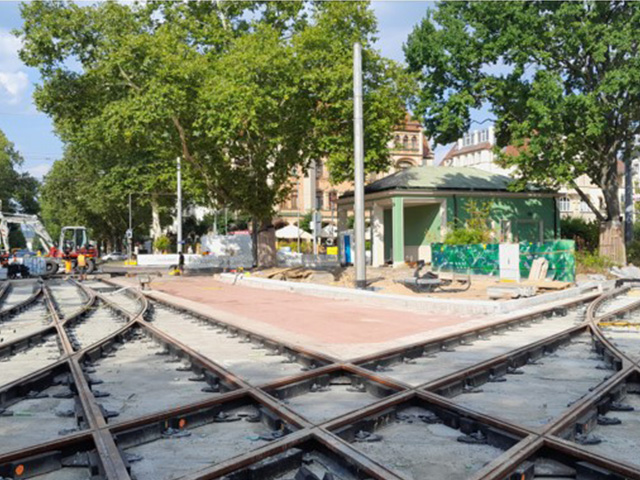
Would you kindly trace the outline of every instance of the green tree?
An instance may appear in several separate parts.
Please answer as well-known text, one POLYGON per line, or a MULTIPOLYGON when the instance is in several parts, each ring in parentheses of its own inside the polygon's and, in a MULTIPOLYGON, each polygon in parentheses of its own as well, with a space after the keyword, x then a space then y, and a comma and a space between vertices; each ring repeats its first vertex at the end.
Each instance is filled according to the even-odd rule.
MULTIPOLYGON (((291 172, 298 166, 305 170, 312 160, 327 157, 335 180, 351 176, 352 137, 351 63, 353 42, 358 40, 365 46, 365 121, 367 125, 367 171, 385 170, 389 161, 387 146, 393 126, 401 121, 411 79, 397 65, 380 57, 371 47, 376 32, 375 17, 365 2, 157 2, 126 4, 107 2, 86 6, 64 2, 39 2, 22 5, 24 46, 20 56, 26 64, 39 69, 43 80, 36 93, 37 106, 51 116, 63 141, 97 164, 100 187, 110 188, 103 176, 116 180, 112 170, 140 175, 138 182, 124 182, 132 191, 157 192, 171 185, 164 176, 178 155, 184 159, 185 182, 191 197, 214 207, 225 206, 248 214, 261 225, 270 223, 274 207, 289 193, 291 172), (150 170, 145 164, 150 159, 158 159, 150 170)), ((122 190, 114 181, 110 183, 116 191, 122 190)))
POLYGON ((619 194, 618 160, 625 160, 640 129, 640 58, 638 54, 640 15, 640 4, 632 2, 537 2, 442 2, 413 30, 405 47, 406 58, 411 70, 419 73, 422 87, 416 110, 425 117, 427 129, 441 145, 454 140, 470 127, 470 110, 488 105, 496 120, 498 147, 513 145, 518 147, 516 155, 498 152, 504 165, 517 167, 523 183, 533 181, 551 187, 567 184, 576 187, 574 179, 584 174, 602 190, 606 211, 603 216, 578 187, 578 192, 592 209, 603 226, 604 232, 615 237, 615 244, 601 242, 600 251, 622 264, 624 253, 619 220, 621 212, 619 194))
POLYGON ((1 211, 10 212, 18 211, 26 213, 35 214, 39 212, 39 206, 37 198, 39 183, 36 179, 27 173, 17 171, 17 168, 23 165, 24 160, 20 154, 15 148, 14 144, 10 142, 4 133, 0 129, 0 201, 2 206, 1 211))
POLYGON ((311 211, 307 211, 301 218, 298 226, 300 229, 309 233, 312 233, 311 226, 313 219, 313 212, 311 211))
POLYGON ((390 166, 389 144, 392 138, 393 129, 404 120, 407 105, 417 86, 413 75, 409 75, 396 63, 381 56, 373 45, 377 37, 377 23, 375 15, 367 2, 316 2, 309 25, 292 40, 297 56, 301 60, 302 70, 297 74, 313 102, 313 108, 308 114, 311 127, 307 134, 311 159, 326 158, 332 181, 336 183, 353 180, 353 43, 360 42, 363 47, 363 109, 365 156, 365 171, 375 173, 387 171, 390 166))

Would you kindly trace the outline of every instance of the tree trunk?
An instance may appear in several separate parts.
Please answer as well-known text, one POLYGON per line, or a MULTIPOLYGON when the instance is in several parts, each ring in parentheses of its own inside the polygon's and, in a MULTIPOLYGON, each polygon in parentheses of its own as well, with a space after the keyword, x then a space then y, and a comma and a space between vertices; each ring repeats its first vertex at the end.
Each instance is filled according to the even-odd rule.
POLYGON ((258 234, 258 266, 261 268, 271 268, 276 266, 276 244, 275 229, 270 220, 262 223, 260 231, 258 234))
MULTIPOLYGON (((156 240, 160 237, 162 233, 161 229, 160 216, 160 207, 157 194, 153 193, 151 196, 152 225, 151 230, 151 235, 154 245, 156 240)), ((155 245, 153 248, 154 253, 158 253, 157 248, 156 250, 155 245)))
POLYGON ((270 268, 276 266, 276 245, 275 230, 270 221, 259 221, 255 218, 252 222, 252 246, 254 265, 259 268, 270 268))
POLYGON ((628 246, 633 240, 633 219, 634 215, 633 194, 633 183, 632 156, 634 142, 627 142, 627 146, 624 151, 625 178, 624 185, 625 192, 624 215, 625 228, 624 233, 625 245, 628 246))
POLYGON ((607 208, 607 221, 601 224, 600 233, 600 242, 599 251, 600 255, 608 258, 617 265, 626 265, 626 254, 625 250, 623 225, 621 216, 620 201, 618 194, 618 190, 617 171, 615 174, 608 176, 608 181, 602 189, 607 208))
POLYGON ((258 267, 258 221, 254 218, 252 218, 251 223, 251 229, 252 247, 253 267, 258 267))

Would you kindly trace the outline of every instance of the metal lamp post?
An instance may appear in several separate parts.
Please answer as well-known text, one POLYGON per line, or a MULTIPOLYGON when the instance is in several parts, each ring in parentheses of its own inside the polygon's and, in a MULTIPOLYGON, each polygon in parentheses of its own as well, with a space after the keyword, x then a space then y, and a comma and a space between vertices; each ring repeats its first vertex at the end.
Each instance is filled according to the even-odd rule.
POLYGON ((356 273, 356 287, 362 289, 366 287, 366 275, 365 234, 364 203, 364 152, 363 129, 363 100, 362 77, 362 48, 360 43, 354 43, 354 61, 353 72, 354 94, 354 167, 355 178, 354 179, 355 189, 354 193, 355 225, 355 250, 354 261, 356 273))

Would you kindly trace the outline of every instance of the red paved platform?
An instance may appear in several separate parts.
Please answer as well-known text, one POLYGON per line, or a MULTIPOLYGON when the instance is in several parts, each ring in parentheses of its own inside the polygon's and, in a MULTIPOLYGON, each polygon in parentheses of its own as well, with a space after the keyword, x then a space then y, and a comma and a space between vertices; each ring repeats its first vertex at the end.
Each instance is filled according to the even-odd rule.
POLYGON ((305 337, 313 346, 334 345, 330 350, 338 351, 341 344, 348 349, 360 345, 378 344, 378 350, 386 344, 391 346, 401 339, 440 331, 446 327, 461 326, 471 320, 481 320, 478 316, 473 317, 447 314, 424 314, 370 307, 352 301, 331 299, 229 284, 205 277, 184 277, 155 280, 151 286, 153 290, 211 307, 213 313, 222 312, 272 326, 280 332, 290 332, 294 337, 285 340, 295 341, 305 337))

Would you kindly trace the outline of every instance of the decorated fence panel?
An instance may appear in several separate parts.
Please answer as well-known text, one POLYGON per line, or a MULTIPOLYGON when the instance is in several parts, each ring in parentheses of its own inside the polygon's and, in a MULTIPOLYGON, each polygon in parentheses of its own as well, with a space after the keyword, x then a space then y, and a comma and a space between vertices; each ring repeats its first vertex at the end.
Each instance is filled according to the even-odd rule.
MULTIPOLYGON (((431 247, 433 267, 437 270, 452 271, 477 275, 499 275, 499 244, 448 245, 441 243, 434 243, 431 247)), ((547 277, 555 280, 575 282, 575 242, 571 240, 556 240, 540 243, 521 242, 519 246, 520 254, 520 277, 528 278, 533 260, 539 257, 547 259, 549 265, 547 277)))

